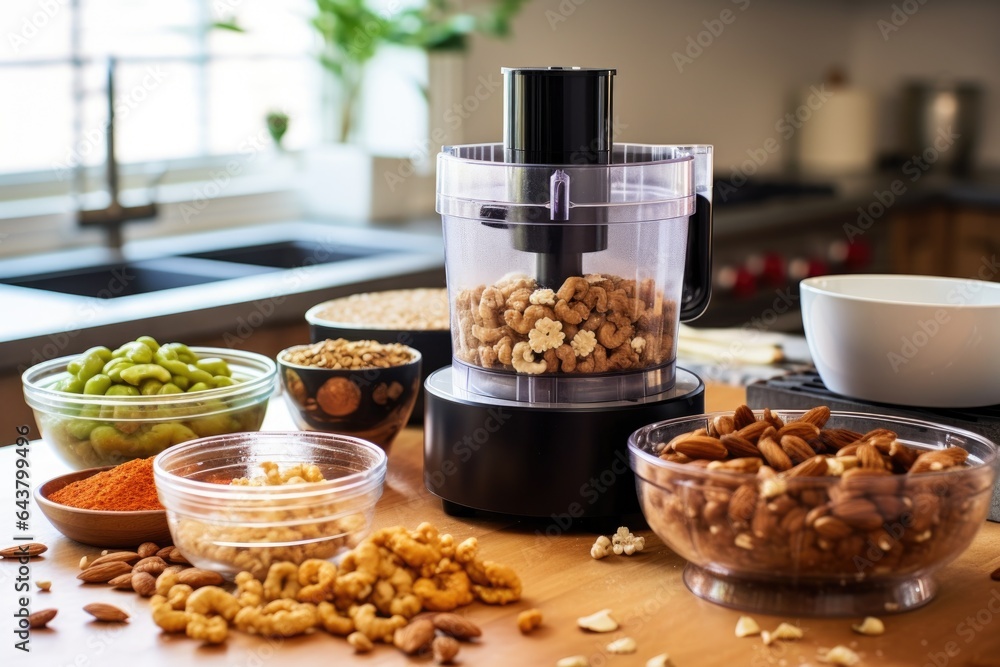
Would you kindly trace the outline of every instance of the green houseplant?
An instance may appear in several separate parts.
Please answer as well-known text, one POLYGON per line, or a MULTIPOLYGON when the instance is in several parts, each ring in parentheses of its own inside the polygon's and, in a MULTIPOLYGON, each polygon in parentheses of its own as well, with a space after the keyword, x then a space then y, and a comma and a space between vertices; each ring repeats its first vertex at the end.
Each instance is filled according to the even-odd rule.
POLYGON ((381 46, 389 44, 418 48, 427 52, 444 51, 465 51, 470 35, 477 33, 500 37, 509 35, 511 22, 526 0, 490 0, 469 11, 459 10, 453 0, 429 0, 421 6, 405 8, 395 12, 374 11, 365 0, 316 0, 317 13, 310 22, 324 40, 318 60, 336 82, 339 95, 339 118, 335 140, 348 143, 352 136, 366 66, 381 46))

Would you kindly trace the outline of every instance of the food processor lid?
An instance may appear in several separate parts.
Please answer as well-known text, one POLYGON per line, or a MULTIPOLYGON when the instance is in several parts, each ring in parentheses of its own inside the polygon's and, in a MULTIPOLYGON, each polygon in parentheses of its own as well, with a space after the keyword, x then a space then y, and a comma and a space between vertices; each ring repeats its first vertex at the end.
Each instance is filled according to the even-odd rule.
POLYGON ((608 164, 529 164, 508 162, 504 145, 499 142, 444 147, 438 156, 436 210, 443 215, 480 220, 491 219, 508 222, 535 223, 588 224, 597 221, 606 224, 655 221, 690 216, 695 212, 695 147, 617 143, 611 147, 608 164), (589 187, 598 179, 608 187, 589 187), (574 183, 585 184, 574 189, 574 183))

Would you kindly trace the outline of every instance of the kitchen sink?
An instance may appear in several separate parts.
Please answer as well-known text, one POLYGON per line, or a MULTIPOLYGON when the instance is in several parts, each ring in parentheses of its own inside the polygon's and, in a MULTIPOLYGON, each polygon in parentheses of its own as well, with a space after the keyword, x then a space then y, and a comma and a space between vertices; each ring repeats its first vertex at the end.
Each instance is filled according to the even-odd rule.
POLYGON ((326 264, 386 254, 391 251, 387 249, 295 240, 291 240, 264 244, 221 249, 184 255, 188 257, 286 269, 291 269, 320 264, 326 264))
POLYGON ((0 284, 23 287, 81 296, 109 299, 209 283, 273 271, 277 269, 209 261, 191 258, 176 257, 134 262, 125 262, 1 279, 0 284))

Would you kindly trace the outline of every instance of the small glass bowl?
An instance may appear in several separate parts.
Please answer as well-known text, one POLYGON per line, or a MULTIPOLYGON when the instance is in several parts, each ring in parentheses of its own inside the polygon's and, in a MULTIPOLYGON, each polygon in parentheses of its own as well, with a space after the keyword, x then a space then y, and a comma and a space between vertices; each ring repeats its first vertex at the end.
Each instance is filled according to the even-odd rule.
MULTIPOLYGON (((932 574, 966 550, 988 515, 998 457, 996 444, 974 433, 910 419, 834 411, 825 427, 844 428, 863 433, 882 427, 896 432, 901 443, 924 450, 958 446, 969 451, 968 466, 913 475, 869 476, 844 480, 838 477, 790 477, 782 485, 766 487, 756 475, 701 468, 659 459, 658 454, 673 437, 706 427, 718 413, 658 422, 639 429, 629 438, 629 454, 643 514, 653 531, 673 550, 688 561, 683 581, 699 597, 733 608, 774 614, 828 616, 878 614, 909 610, 930 602, 937 589, 932 574), (848 532, 836 535, 829 525, 819 530, 818 517, 829 514, 834 504, 850 502, 836 511, 850 518, 848 532)), ((787 422, 797 419, 804 411, 771 411, 787 422)))
POLYGON ((22 376, 25 401, 32 410, 42 436, 65 462, 75 470, 119 464, 133 459, 150 457, 173 445, 200 437, 260 429, 269 400, 277 385, 277 368, 274 361, 263 355, 224 348, 192 347, 192 351, 202 358, 215 357, 225 360, 238 384, 190 393, 142 396, 115 396, 80 394, 54 390, 54 385, 67 376, 66 368, 78 355, 63 357, 38 364, 28 369, 22 376))
POLYGON ((263 432, 231 434, 194 440, 166 450, 154 460, 154 476, 160 501, 166 509, 169 528, 175 544, 192 564, 232 575, 245 570, 263 579, 271 562, 280 561, 302 562, 310 558, 331 559, 354 547, 369 533, 377 500, 382 494, 388 458, 379 446, 357 438, 318 432, 263 432), (274 462, 282 471, 298 464, 316 464, 324 476, 325 481, 268 486, 230 485, 231 479, 263 475, 261 463, 274 462))

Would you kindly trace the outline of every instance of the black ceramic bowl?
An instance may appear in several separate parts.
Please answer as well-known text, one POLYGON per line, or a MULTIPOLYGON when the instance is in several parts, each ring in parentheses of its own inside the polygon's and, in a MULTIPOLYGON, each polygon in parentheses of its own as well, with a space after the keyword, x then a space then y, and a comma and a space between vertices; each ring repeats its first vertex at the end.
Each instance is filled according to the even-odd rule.
POLYGON ((335 300, 321 303, 309 309, 305 316, 310 328, 310 342, 316 342, 327 339, 344 338, 350 340, 374 340, 383 344, 399 343, 412 347, 419 351, 423 357, 418 398, 409 423, 422 423, 424 414, 423 382, 434 371, 452 364, 452 345, 450 329, 436 329, 408 330, 367 326, 356 323, 338 322, 329 319, 328 312, 335 300))
POLYGON ((385 368, 333 369, 295 364, 285 360, 287 354, 304 346, 293 346, 277 354, 277 360, 285 397, 300 430, 323 431, 353 436, 373 442, 388 452, 390 445, 409 419, 421 387, 421 353, 410 347, 413 359, 405 364, 385 368))

